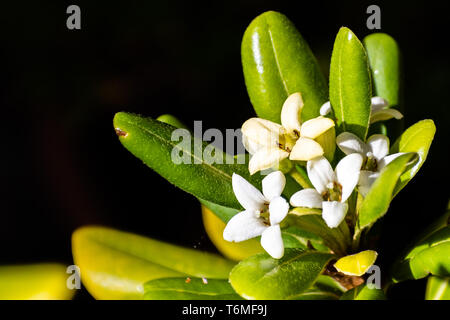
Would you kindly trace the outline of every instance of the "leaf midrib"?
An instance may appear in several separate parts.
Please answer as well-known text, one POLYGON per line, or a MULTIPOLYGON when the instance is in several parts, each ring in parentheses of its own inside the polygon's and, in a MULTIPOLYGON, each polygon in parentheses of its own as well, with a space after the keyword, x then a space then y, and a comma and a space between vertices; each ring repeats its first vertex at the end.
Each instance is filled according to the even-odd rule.
POLYGON ((281 69, 281 67, 278 60, 279 60, 273 38, 272 33, 270 29, 270 25, 267 23, 268 28, 267 29, 269 36, 269 37, 273 51, 275 63, 276 63, 277 69, 279 76, 284 88, 287 97, 288 95, 289 97, 289 91, 287 87, 287 85, 284 79, 281 69))
MULTIPOLYGON (((172 141, 169 142, 169 141, 158 135, 145 127, 141 126, 139 123, 130 121, 131 120, 125 120, 123 121, 129 124, 129 125, 134 126, 142 130, 146 133, 150 135, 155 137, 163 143, 186 153, 192 157, 190 158, 197 160, 201 162, 200 165, 203 165, 208 168, 212 171, 220 176, 224 176, 223 177, 231 182, 232 179, 230 175, 226 173, 211 165, 204 162, 203 159, 196 157, 194 153, 193 155, 190 149, 187 153, 186 150, 182 149, 176 144, 172 143, 172 141)), ((203 147, 202 149, 202 154, 203 152, 203 147)))

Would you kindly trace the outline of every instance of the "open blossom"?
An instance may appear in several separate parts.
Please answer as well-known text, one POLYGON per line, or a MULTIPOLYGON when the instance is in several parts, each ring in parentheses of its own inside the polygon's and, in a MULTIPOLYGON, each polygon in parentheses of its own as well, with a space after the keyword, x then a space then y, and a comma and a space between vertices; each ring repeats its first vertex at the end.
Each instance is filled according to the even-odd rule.
POLYGON ((385 166, 396 158, 405 153, 396 153, 388 156, 389 150, 389 138, 380 134, 373 135, 367 139, 367 143, 362 142, 356 135, 348 132, 344 132, 337 136, 336 141, 339 148, 347 155, 356 153, 361 155, 363 157, 363 161, 358 184, 358 191, 364 196, 365 196, 374 182, 378 177, 381 171, 385 166))
POLYGON ((285 199, 280 197, 286 182, 284 174, 279 171, 275 171, 266 176, 262 182, 263 193, 239 175, 233 173, 232 180, 233 190, 238 201, 244 208, 245 210, 233 216, 227 224, 223 233, 223 237, 226 241, 235 242, 241 242, 261 235, 261 245, 273 258, 280 259, 284 254, 284 247, 279 223, 287 216, 289 205, 285 199))
POLYGON ((334 122, 330 119, 321 116, 301 123, 301 113, 303 106, 302 98, 300 93, 294 93, 289 96, 283 105, 281 113, 281 125, 261 118, 251 118, 242 125, 243 143, 248 152, 252 155, 249 164, 249 170, 251 175, 258 171, 275 167, 283 160, 288 158, 291 160, 306 161, 324 154, 323 148, 315 139, 330 129, 334 127, 334 122))
MULTIPOLYGON (((385 99, 381 97, 376 96, 371 98, 371 111, 370 122, 371 124, 380 121, 392 119, 392 118, 399 119, 403 118, 403 115, 397 110, 393 108, 389 108, 389 103, 385 99)), ((331 112, 331 105, 329 101, 321 106, 320 113, 323 117, 331 112)))
POLYGON ((346 156, 338 163, 334 171, 326 158, 322 156, 308 161, 307 166, 308 176, 315 189, 311 188, 306 188, 295 193, 290 199, 290 204, 295 207, 322 208, 322 217, 326 223, 331 228, 337 227, 344 219, 348 209, 347 200, 353 191, 357 184, 363 159, 360 154, 355 153, 346 156))

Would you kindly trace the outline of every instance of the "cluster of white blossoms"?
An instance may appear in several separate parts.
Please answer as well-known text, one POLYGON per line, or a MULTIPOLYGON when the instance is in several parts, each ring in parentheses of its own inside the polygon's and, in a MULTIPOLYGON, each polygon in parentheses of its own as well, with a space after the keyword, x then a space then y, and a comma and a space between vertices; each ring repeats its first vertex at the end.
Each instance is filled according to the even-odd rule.
MULTIPOLYGON (((389 149, 389 139, 380 133, 369 137, 366 144, 349 131, 334 137, 334 121, 326 116, 332 111, 329 101, 320 108, 320 116, 302 123, 301 114, 303 103, 300 93, 294 93, 288 97, 283 105, 281 113, 281 125, 261 118, 251 118, 243 124, 242 129, 244 146, 252 156, 249 163, 250 175, 262 170, 277 168, 280 162, 285 159, 305 162, 309 180, 314 188, 305 188, 292 195, 288 202, 281 196, 286 183, 285 175, 280 171, 273 171, 262 180, 262 193, 238 174, 233 174, 232 181, 233 190, 238 201, 245 210, 235 215, 225 227, 223 234, 224 240, 238 242, 261 236, 261 246, 274 258, 279 259, 285 254, 280 224, 288 214, 290 207, 318 208, 322 210, 322 217, 329 228, 336 228, 344 221, 348 208, 348 199, 356 188, 364 197, 378 176, 381 169, 401 154, 388 155, 389 149), (332 141, 346 154, 333 169, 326 157, 325 147, 318 138, 332 129, 332 141)), ((379 97, 372 98, 371 123, 392 118, 402 118, 401 113, 394 109, 389 109, 386 101, 379 97)))

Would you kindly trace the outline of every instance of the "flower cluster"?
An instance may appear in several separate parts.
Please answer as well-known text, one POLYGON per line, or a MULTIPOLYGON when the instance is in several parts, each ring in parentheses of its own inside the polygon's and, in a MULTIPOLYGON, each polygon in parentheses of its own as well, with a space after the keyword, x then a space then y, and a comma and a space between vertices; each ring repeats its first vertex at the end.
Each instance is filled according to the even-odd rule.
MULTIPOLYGON (((259 171, 270 169, 274 170, 262 180, 262 193, 255 187, 239 175, 234 174, 232 178, 233 190, 237 199, 245 210, 234 216, 227 224, 223 234, 224 240, 238 242, 261 236, 261 246, 274 258, 279 259, 285 254, 280 224, 288 216, 290 208, 313 208, 320 209, 323 220, 329 228, 338 228, 344 221, 349 208, 348 200, 355 191, 364 198, 383 168, 402 153, 389 154, 389 140, 385 135, 377 134, 370 136, 365 143, 351 132, 342 132, 336 138, 334 129, 335 125, 332 115, 330 102, 325 103, 320 110, 320 116, 303 122, 301 116, 303 101, 300 93, 294 93, 287 98, 281 110, 281 125, 261 118, 251 118, 242 125, 243 143, 246 149, 252 156, 249 163, 249 171, 252 175, 259 171), (304 188, 293 194, 288 201, 282 195, 286 182, 285 174, 278 169, 281 161, 288 161, 301 167, 306 167, 308 185, 302 184, 304 188), (346 155, 341 159, 335 159, 334 151, 336 145, 346 155), (334 169, 330 163, 338 162, 334 169)), ((403 116, 398 110, 388 108, 387 100, 373 96, 370 123, 393 118, 399 119, 403 116)))

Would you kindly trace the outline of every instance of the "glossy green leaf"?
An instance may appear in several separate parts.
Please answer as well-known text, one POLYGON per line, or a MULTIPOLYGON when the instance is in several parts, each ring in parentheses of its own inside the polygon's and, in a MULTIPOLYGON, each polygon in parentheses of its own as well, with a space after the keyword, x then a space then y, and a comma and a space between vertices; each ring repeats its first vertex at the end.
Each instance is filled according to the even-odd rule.
POLYGON ((428 278, 425 297, 426 300, 450 300, 450 278, 448 277, 443 277, 431 276, 428 278))
POLYGON ((233 173, 237 173, 259 188, 261 184, 261 175, 256 174, 250 177, 246 164, 237 164, 234 158, 215 148, 215 158, 223 164, 211 161, 204 157, 208 145, 197 138, 193 138, 187 129, 183 132, 187 135, 178 141, 171 141, 172 133, 175 127, 150 118, 146 118, 133 114, 120 112, 114 116, 114 126, 121 142, 129 151, 170 182, 187 192, 199 198, 232 208, 240 208, 232 189, 231 178, 233 173), (178 158, 179 164, 175 163, 172 158, 173 153, 185 159, 178 158))
POLYGON ((236 214, 240 212, 240 210, 223 206, 201 199, 199 199, 200 203, 210 210, 218 217, 224 222, 226 223, 236 214))
POLYGON ((182 277, 184 278, 168 278, 152 280, 144 284, 144 299, 149 300, 243 300, 238 294, 237 295, 227 280, 192 278, 182 277))
POLYGON ((438 230, 421 240, 409 249, 405 255, 394 266, 392 274, 393 282, 398 282, 411 279, 420 279, 425 277, 430 274, 445 277, 450 277, 450 226, 446 226, 438 230))
POLYGON ((359 286, 350 290, 349 290, 342 295, 341 300, 386 300, 386 297, 382 289, 372 288, 365 284, 363 284, 359 286))
POLYGON ((313 234, 319 237, 323 240, 323 244, 334 252, 339 255, 344 255, 349 244, 350 239, 343 234, 341 228, 334 228, 332 229, 327 226, 320 214, 297 214, 298 210, 300 210, 303 208, 295 208, 293 211, 292 209, 283 223, 289 226, 294 226, 300 229, 313 234))
POLYGON ((410 169, 400 176, 400 180, 395 189, 394 194, 397 194, 417 173, 425 161, 436 131, 436 128, 433 121, 428 119, 420 121, 408 128, 397 140, 391 148, 390 153, 405 152, 416 152, 419 156, 419 161, 410 169))
POLYGON ((329 248, 325 246, 323 239, 313 233, 299 228, 294 226, 290 226, 282 229, 282 235, 284 240, 284 244, 286 248, 309 248, 311 247, 319 251, 330 252, 329 248))
POLYGON ((350 29, 342 27, 339 31, 336 37, 332 54, 330 69, 330 90, 329 92, 331 104, 337 119, 338 133, 345 131, 353 133, 364 141, 366 137, 369 124, 372 92, 372 86, 368 59, 363 45, 350 29))
POLYGON ((302 120, 307 120, 319 115, 319 110, 322 104, 328 100, 327 83, 312 52, 306 42, 290 20, 281 13, 270 11, 262 14, 254 19, 245 31, 242 42, 241 50, 243 70, 248 93, 252 104, 258 116, 279 123, 282 105, 289 95, 296 92, 301 92, 304 103, 302 114, 302 120))
POLYGON ((329 260, 333 258, 332 254, 313 251, 306 251, 298 249, 286 249, 284 257, 278 260, 272 258, 266 253, 258 254, 242 261, 234 267, 230 274, 230 282, 235 291, 241 296, 247 299, 295 299, 311 287, 326 265, 329 260))
POLYGON ((66 273, 67 266, 55 263, 40 263, 42 264, 19 265, 0 266, 0 300, 62 300, 71 299, 77 290, 69 290, 67 286, 67 281, 71 274, 66 273))
POLYGON ((362 229, 372 225, 386 213, 388 209, 394 193, 394 189, 401 176, 412 162, 412 161, 417 160, 417 155, 414 153, 409 153, 400 156, 390 163, 383 169, 366 196, 362 202, 358 218, 359 228, 362 229))
POLYGON ((75 263, 81 270, 81 277, 84 285, 93 296, 98 299, 142 299, 144 282, 157 278, 190 276, 220 279, 226 279, 234 263, 217 255, 196 250, 180 247, 134 234, 103 227, 90 226, 81 228, 75 231, 72 237, 72 250, 75 263))
MULTIPOLYGON (((404 115, 404 110, 402 102, 402 85, 401 62, 401 55, 399 47, 396 41, 389 35, 382 33, 372 33, 364 38, 363 41, 368 57, 371 70, 371 74, 373 82, 373 95, 382 97, 388 101, 391 108, 399 109, 404 115)), ((382 134, 387 135, 392 139, 398 137, 403 130, 404 119, 392 119, 387 121, 377 122, 369 126, 369 135, 376 134, 382 134)))
POLYGON ((183 122, 176 117, 170 114, 164 114, 155 119, 173 126, 177 128, 180 128, 189 129, 183 122))
POLYGON ((328 276, 324 275, 319 275, 319 276, 311 288, 310 288, 303 293, 299 295, 294 299, 298 300, 338 300, 346 290, 341 284, 332 278, 328 276))
POLYGON ((367 53, 373 81, 374 96, 378 96, 382 97, 388 101, 391 108, 395 108, 400 110, 401 78, 401 56, 399 47, 396 41, 389 35, 382 33, 373 33, 363 38, 363 43, 367 53))

